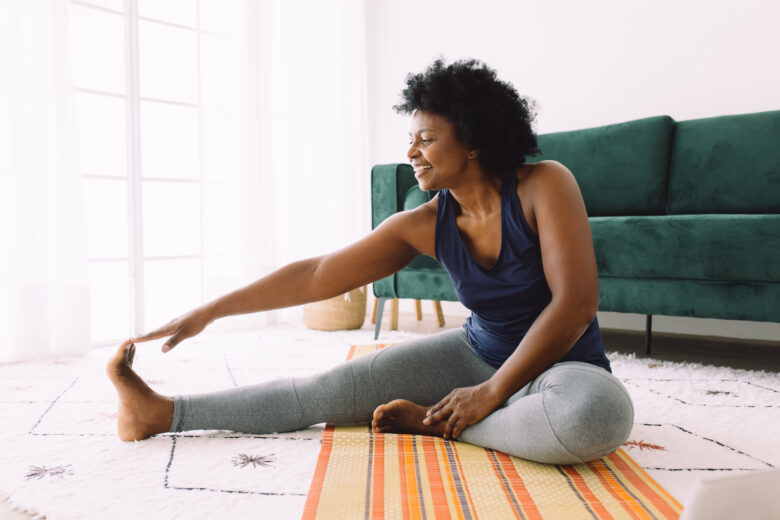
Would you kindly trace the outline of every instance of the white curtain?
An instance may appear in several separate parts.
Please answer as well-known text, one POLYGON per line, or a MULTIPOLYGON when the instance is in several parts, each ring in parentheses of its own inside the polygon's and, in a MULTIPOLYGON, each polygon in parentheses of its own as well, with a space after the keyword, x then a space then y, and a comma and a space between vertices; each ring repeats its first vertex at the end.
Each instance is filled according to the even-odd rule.
POLYGON ((73 135, 72 105, 68 93, 67 58, 66 3, 48 0, 4 0, 0 17, 0 179, 0 361, 11 361, 85 352, 89 345, 89 294, 84 235, 80 178, 73 170, 69 143, 73 135))
MULTIPOLYGON (((233 108, 238 108, 235 117, 220 126, 220 119, 204 118, 204 154, 213 160, 204 165, 206 183, 204 212, 205 300, 211 299, 295 260, 318 255, 344 247, 370 230, 370 210, 365 45, 365 18, 363 0, 248 0, 235 5, 241 25, 234 28, 244 45, 203 65, 207 77, 219 78, 220 90, 235 88, 233 108)), ((302 309, 298 308, 224 320, 213 328, 248 327, 300 319, 302 309)))
MULTIPOLYGON (((199 0, 200 21, 214 27, 214 36, 204 35, 200 42, 199 146, 192 150, 200 166, 202 185, 197 222, 201 233, 202 269, 199 281, 191 273, 162 281, 163 287, 146 286, 145 306, 156 305, 143 328, 149 329, 174 315, 249 282, 293 260, 325 253, 344 246, 370 230, 370 210, 365 61, 365 25, 363 0, 219 0, 199 0), (169 306, 159 304, 166 294, 173 295, 169 306), (220 38, 227 31, 233 38, 220 38)), ((0 362, 86 352, 90 336, 90 293, 82 183, 78 173, 71 98, 68 47, 68 2, 64 0, 3 0, 0 16, 0 284, 0 362)), ((285 312, 239 317, 218 322, 216 328, 257 327, 281 319, 298 319, 300 309, 285 312)))
MULTIPOLYGON (((344 247, 370 230, 370 174, 368 160, 368 138, 365 48, 365 17, 363 0, 276 0, 255 5, 251 21, 256 62, 262 65, 253 69, 254 85, 259 96, 257 158, 260 162, 262 197, 257 199, 262 205, 263 233, 256 245, 263 250, 264 266, 277 267, 294 260, 326 253, 344 247)), ((299 308, 277 312, 276 316, 283 320, 298 320, 301 315, 299 308)))

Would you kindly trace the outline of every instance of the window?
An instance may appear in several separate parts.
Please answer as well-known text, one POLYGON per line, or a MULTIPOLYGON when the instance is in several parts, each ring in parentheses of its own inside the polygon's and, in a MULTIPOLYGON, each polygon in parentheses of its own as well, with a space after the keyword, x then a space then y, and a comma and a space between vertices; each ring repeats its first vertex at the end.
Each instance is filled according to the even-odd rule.
POLYGON ((209 158, 202 145, 204 117, 212 121, 230 117, 230 110, 224 107, 225 90, 211 85, 213 74, 200 76, 203 66, 230 67, 231 36, 219 32, 219 17, 210 15, 216 0, 72 0, 69 7, 72 84, 76 119, 79 172, 83 179, 88 229, 92 344, 102 345, 160 325, 203 300, 203 230, 202 215, 204 178, 210 174, 204 166, 209 158), (205 27, 200 22, 202 12, 207 13, 205 27))

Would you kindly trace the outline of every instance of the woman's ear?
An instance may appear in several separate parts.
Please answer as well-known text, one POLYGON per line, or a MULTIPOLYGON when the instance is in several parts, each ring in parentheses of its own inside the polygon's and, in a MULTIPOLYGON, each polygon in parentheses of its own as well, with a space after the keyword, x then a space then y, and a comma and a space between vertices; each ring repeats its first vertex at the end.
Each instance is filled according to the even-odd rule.
POLYGON ((477 150, 469 150, 467 153, 467 157, 470 159, 476 159, 479 155, 479 151, 477 150))

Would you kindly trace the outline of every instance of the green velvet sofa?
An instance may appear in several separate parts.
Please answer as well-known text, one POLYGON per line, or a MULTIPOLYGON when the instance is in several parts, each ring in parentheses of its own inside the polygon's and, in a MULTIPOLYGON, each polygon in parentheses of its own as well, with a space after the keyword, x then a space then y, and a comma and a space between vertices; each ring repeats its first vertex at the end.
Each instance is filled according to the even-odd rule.
MULTIPOLYGON (((599 310, 647 315, 646 343, 650 353, 651 317, 661 315, 780 322, 780 110, 757 113, 677 121, 668 116, 657 116, 594 128, 539 135, 541 154, 529 160, 558 160, 570 169, 578 181, 589 215, 599 274, 599 310)), ((436 260, 423 255, 398 273, 372 284, 378 301, 376 335, 380 329, 383 304, 389 297, 457 301, 449 276, 436 260)), ((373 227, 395 212, 410 209, 430 199, 434 193, 420 191, 409 164, 376 165, 371 171, 373 227)))

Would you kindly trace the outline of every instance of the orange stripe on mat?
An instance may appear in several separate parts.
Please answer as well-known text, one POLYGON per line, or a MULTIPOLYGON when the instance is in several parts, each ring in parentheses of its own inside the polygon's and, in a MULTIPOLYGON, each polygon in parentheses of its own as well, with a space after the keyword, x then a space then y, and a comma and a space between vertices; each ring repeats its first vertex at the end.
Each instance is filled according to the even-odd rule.
MULTIPOLYGON (((441 439, 437 439, 435 444, 437 447, 443 462, 442 466, 443 470, 444 479, 446 482, 447 489, 449 489, 452 496, 453 502, 458 502, 458 497, 457 490, 451 468, 448 462, 448 456, 446 447, 444 443, 441 439)), ((464 520, 463 512, 461 508, 457 508, 457 520, 464 520)))
POLYGON ((373 457, 373 473, 370 477, 372 480, 372 494, 371 498, 372 504, 372 515, 374 519, 384 520, 385 514, 384 488, 385 466, 384 462, 385 452, 385 439, 383 434, 378 433, 373 436, 374 440, 373 457))
POLYGON ((619 449, 616 453, 620 455, 632 469, 636 473, 645 480, 653 484, 655 490, 665 497, 668 503, 678 510, 677 514, 681 513, 683 507, 666 489, 661 486, 640 466, 623 450, 619 449))
POLYGON ((462 466, 456 443, 449 441, 445 441, 447 444, 451 448, 455 458, 457 475, 461 483, 463 492, 467 501, 468 509, 463 511, 467 518, 472 519, 476 518, 475 510, 476 511, 468 486, 468 483, 461 470, 462 466))
POLYGON ((335 428, 332 424, 328 424, 322 434, 322 444, 315 471, 305 505, 302 520, 312 520, 316 518, 317 511, 320 497, 324 483, 330 456, 333 446, 333 433, 335 428))
POLYGON ((420 484, 417 479, 417 469, 414 458, 413 437, 410 435, 402 435, 402 441, 404 444, 406 459, 406 480, 408 493, 410 514, 413 520, 422 519, 422 509, 424 506, 420 500, 419 488, 420 484))
POLYGON ((495 456, 499 463, 499 468, 495 468, 497 473, 500 469, 506 477, 521 508, 529 520, 542 520, 542 517, 536 505, 524 483, 522 477, 518 474, 514 465, 511 460, 510 456, 502 452, 494 451, 495 456))
POLYGON ((586 463, 608 491, 631 517, 636 520, 647 520, 653 518, 643 509, 634 507, 632 504, 636 504, 636 500, 628 494, 618 480, 610 474, 608 469, 601 460, 586 463))
POLYGON ((601 518, 608 519, 613 519, 613 517, 601 502, 590 489, 587 484, 577 470, 572 466, 560 466, 560 469, 568 475, 577 492, 594 512, 601 518))
MULTIPOLYGON (((658 495, 647 483, 647 482, 636 473, 623 458, 624 453, 621 455, 622 450, 609 455, 605 458, 612 462, 623 474, 629 482, 635 486, 650 502, 656 508, 667 518, 676 520, 679 516, 679 512, 675 511, 664 498, 658 495)), ((648 478, 650 477, 645 473, 648 478)))
POLYGON ((441 475, 441 470, 439 464, 433 437, 427 436, 422 436, 422 443, 427 470, 428 482, 433 503, 434 509, 434 514, 436 519, 440 518, 449 520, 451 519, 450 510, 444 486, 441 475))
POLYGON ((397 444, 399 464, 399 473, 402 507, 402 518, 405 520, 409 520, 410 517, 407 480, 406 475, 406 455, 405 444, 401 435, 397 440, 397 444))

